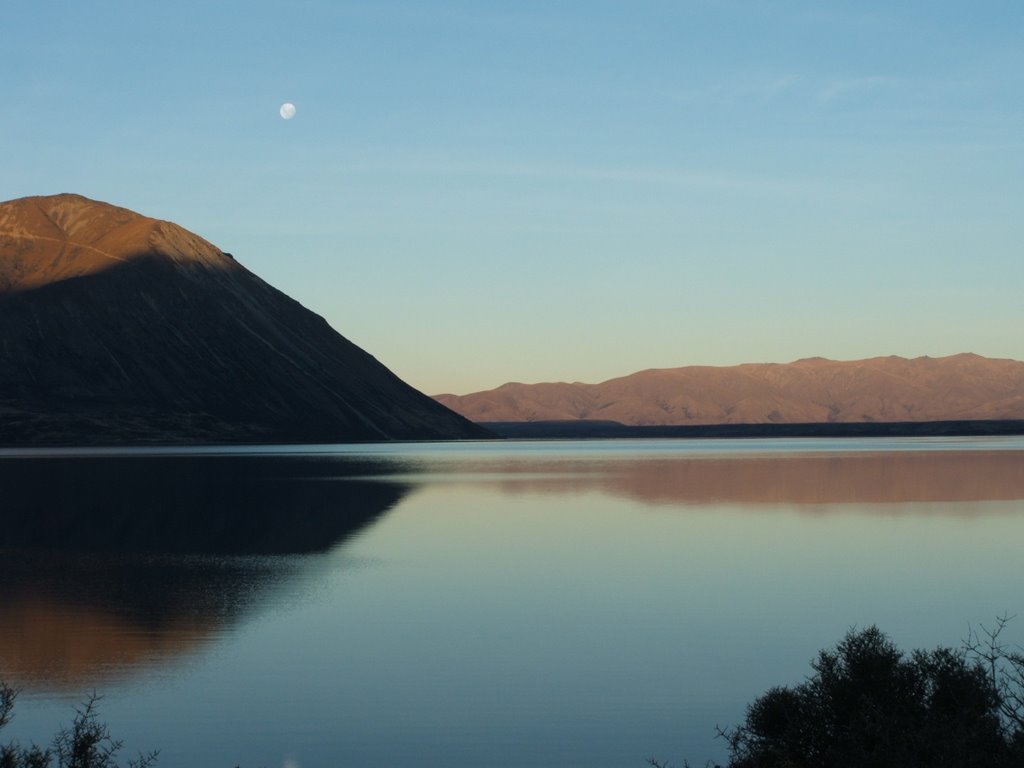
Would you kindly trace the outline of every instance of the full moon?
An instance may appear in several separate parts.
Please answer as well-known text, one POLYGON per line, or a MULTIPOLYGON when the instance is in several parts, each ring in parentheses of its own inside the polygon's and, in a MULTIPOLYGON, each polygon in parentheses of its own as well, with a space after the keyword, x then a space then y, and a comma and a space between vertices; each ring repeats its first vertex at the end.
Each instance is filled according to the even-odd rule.
POLYGON ((296 107, 291 103, 285 103, 281 105, 279 112, 282 118, 286 120, 293 118, 296 112, 296 107))

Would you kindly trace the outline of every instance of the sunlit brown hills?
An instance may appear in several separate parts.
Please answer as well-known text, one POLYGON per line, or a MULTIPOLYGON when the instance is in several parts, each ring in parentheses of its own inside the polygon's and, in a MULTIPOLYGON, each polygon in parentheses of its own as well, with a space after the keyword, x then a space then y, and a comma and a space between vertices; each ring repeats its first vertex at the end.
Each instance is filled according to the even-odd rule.
POLYGON ((0 443, 95 443, 139 440, 181 442, 288 441, 327 442, 361 440, 479 437, 486 433, 398 379, 378 361, 333 330, 326 321, 248 271, 230 255, 178 225, 76 195, 65 194, 0 202, 0 443))
POLYGON ((493 390, 458 396, 447 393, 435 399, 478 423, 591 420, 616 422, 634 426, 741 424, 788 424, 989 420, 1024 420, 1024 361, 986 358, 970 353, 938 358, 922 357, 910 359, 894 356, 851 361, 810 358, 784 364, 748 364, 729 367, 698 366, 648 370, 596 384, 568 383, 506 384, 493 390))
POLYGON ((72 278, 96 274, 117 266, 158 255, 182 267, 202 265, 214 270, 243 270, 213 245, 173 223, 150 218, 125 209, 87 199, 77 195, 64 194, 47 197, 28 197, 0 204, 0 247, 4 256, 0 268, 0 292, 9 293, 38 288, 72 278))

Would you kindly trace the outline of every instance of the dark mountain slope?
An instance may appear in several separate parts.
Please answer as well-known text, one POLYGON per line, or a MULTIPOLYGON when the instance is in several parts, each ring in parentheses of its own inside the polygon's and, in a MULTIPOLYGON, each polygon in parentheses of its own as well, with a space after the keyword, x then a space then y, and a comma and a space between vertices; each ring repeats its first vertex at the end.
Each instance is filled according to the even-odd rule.
POLYGON ((73 195, 21 199, 0 204, 0 442, 98 443, 125 440, 181 442, 285 441, 314 442, 482 437, 488 434, 404 383, 371 356, 338 334, 321 318, 246 270, 229 255, 176 225, 73 195))

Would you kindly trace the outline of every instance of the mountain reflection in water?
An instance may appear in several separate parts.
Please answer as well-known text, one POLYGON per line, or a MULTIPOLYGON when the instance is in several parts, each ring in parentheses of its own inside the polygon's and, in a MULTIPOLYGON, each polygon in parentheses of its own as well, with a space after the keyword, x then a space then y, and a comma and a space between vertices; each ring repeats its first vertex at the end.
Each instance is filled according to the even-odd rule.
POLYGON ((1024 460, 1016 451, 936 451, 847 454, 832 453, 685 458, 651 458, 645 461, 611 458, 598 461, 539 462, 534 465, 520 462, 478 468, 478 473, 499 477, 504 492, 577 493, 596 491, 653 505, 696 505, 719 504, 819 506, 837 504, 899 504, 1014 500, 1024 498, 1024 460))
POLYGON ((318 563, 312 554, 328 552, 373 523, 404 496, 405 485, 361 479, 379 473, 381 467, 369 462, 336 461, 329 457, 277 456, 144 456, 60 457, 0 460, 0 585, 0 678, 72 688, 196 650, 293 585, 318 563))
POLYGON ((347 461, 324 456, 141 456, 17 458, 0 461, 0 487, 4 488, 0 547, 77 551, 230 554, 284 554, 324 552, 377 518, 403 496, 403 487, 359 479, 381 472, 379 464, 347 461))

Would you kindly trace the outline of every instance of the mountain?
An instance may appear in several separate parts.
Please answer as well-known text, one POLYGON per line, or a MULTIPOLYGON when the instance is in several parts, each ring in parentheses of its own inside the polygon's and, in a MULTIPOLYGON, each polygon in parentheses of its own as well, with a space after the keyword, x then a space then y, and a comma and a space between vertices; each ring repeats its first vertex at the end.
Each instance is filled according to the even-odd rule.
POLYGON ((492 390, 460 396, 448 394, 435 396, 438 401, 478 423, 595 420, 635 426, 673 425, 904 422, 1024 419, 1024 362, 962 354, 939 358, 921 357, 910 359, 895 356, 849 361, 810 358, 784 364, 747 364, 729 367, 698 366, 648 370, 596 384, 569 383, 507 384, 492 390))
POLYGON ((330 442, 485 437, 489 434, 401 381, 373 357, 334 331, 326 321, 245 269, 232 256, 180 226, 76 195, 64 194, 0 202, 0 443, 227 442, 330 442))

